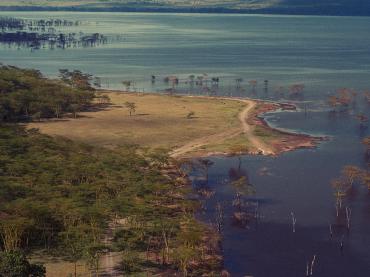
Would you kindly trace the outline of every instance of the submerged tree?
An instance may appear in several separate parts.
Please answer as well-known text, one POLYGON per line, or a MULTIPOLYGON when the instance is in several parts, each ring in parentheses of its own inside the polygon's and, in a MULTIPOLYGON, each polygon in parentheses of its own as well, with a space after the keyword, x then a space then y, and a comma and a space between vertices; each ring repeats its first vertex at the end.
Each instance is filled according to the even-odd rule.
POLYGON ((366 126, 366 124, 368 121, 369 120, 367 116, 362 113, 361 113, 357 115, 356 118, 358 120, 360 127, 361 128, 365 128, 366 126))
POLYGON ((253 91, 255 90, 258 82, 256 81, 258 80, 251 80, 249 81, 248 82, 250 86, 251 86, 253 91))
POLYGON ((214 164, 211 160, 207 159, 200 159, 199 162, 202 167, 203 171, 204 169, 206 183, 208 184, 208 172, 210 167, 214 164))
POLYGON ((247 209, 246 209, 249 204, 244 201, 243 197, 252 195, 255 193, 255 189, 253 185, 249 183, 249 180, 245 177, 247 176, 242 176, 237 180, 232 182, 231 184, 234 188, 236 192, 235 194, 235 198, 233 201, 233 205, 236 209, 233 216, 236 221, 243 225, 245 225, 250 217, 247 209))
POLYGON ((125 87, 126 89, 126 91, 130 91, 130 87, 131 87, 133 82, 130 80, 124 80, 126 81, 122 81, 122 83, 125 87))
POLYGON ((343 204, 343 200, 347 193, 350 188, 350 184, 342 179, 340 179, 338 178, 331 181, 331 185, 334 190, 334 195, 336 199, 336 213, 338 218, 339 214, 339 213, 342 208, 343 204))
POLYGON ((230 151, 233 152, 231 153, 237 155, 239 161, 239 165, 238 168, 240 169, 242 161, 241 158, 243 154, 245 154, 249 153, 250 150, 248 146, 240 144, 236 145, 232 145, 234 146, 230 147, 230 151))
POLYGON ((344 176, 345 180, 350 188, 352 188, 355 181, 360 179, 362 174, 362 173, 361 169, 355 166, 350 165, 346 165, 342 170, 342 175, 344 176))
POLYGON ((365 154, 366 156, 367 161, 370 157, 370 137, 365 137, 367 138, 364 138, 362 142, 363 144, 364 146, 365 144, 366 150, 365 154))
POLYGON ((304 84, 294 84, 290 86, 289 89, 290 96, 294 97, 298 97, 302 95, 303 92, 305 87, 304 84))

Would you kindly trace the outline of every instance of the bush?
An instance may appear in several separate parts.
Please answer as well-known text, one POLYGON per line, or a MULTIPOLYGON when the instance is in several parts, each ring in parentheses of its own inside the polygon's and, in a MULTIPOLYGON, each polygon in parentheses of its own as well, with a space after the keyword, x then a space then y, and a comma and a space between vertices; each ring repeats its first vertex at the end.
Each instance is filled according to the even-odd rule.
POLYGON ((35 264, 30 264, 23 253, 19 251, 13 251, 9 252, 0 252, 0 276, 3 277, 44 277, 46 272, 45 267, 41 265, 35 264))

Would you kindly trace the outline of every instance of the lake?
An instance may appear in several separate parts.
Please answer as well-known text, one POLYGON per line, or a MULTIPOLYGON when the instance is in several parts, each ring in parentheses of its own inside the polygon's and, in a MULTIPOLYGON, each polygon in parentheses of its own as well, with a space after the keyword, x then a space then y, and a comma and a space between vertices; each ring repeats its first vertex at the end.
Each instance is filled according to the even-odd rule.
POLYGON ((315 149, 298 150, 277 157, 244 156, 240 165, 237 158, 213 157, 207 184, 201 177, 202 173, 196 170, 191 175, 194 187, 204 186, 216 192, 211 199, 202 199, 205 210, 198 216, 206 222, 214 222, 216 204, 221 202, 224 208, 223 245, 225 268, 235 276, 269 277, 306 276, 306 268, 316 254, 312 277, 370 276, 370 195, 365 187, 357 183, 344 204, 353 211, 350 232, 341 227, 335 229, 331 236, 329 226, 334 225, 336 219, 335 200, 329 181, 338 177, 343 166, 351 164, 365 168, 364 151, 361 140, 370 133, 367 127, 360 128, 355 116, 361 112, 369 116, 369 107, 361 94, 370 88, 370 17, 340 17, 249 15, 125 13, 84 13, 0 12, 0 16, 7 16, 34 19, 59 18, 82 22, 80 26, 68 27, 68 32, 102 33, 110 38, 110 43, 91 48, 47 49, 34 50, 0 45, 0 59, 2 63, 38 69, 48 76, 56 77, 60 68, 78 69, 101 77, 103 87, 111 89, 124 89, 122 81, 132 80, 134 84, 130 89, 140 91, 161 91, 172 89, 177 93, 205 94, 237 96, 295 102, 301 108, 296 112, 279 112, 266 115, 268 121, 272 126, 306 133, 324 135, 331 138, 315 149), (257 193, 248 200, 252 203, 258 203, 258 220, 254 220, 245 226, 238 226, 232 222, 234 190, 230 183, 237 176, 247 176, 257 193), (343 86, 357 91, 356 103, 349 112, 332 115, 327 104, 327 97, 343 86), (287 90, 294 84, 304 84, 305 88, 300 97, 292 97, 287 90), (188 81, 190 75, 202 76, 203 83, 200 87, 188 81), (176 76, 180 82, 175 85, 162 81, 167 76, 176 76), (292 212, 296 218, 296 232, 292 231, 292 212), (254 90, 249 84, 250 79, 259 83, 254 90), (220 78, 219 85, 211 84, 211 78, 220 78), (242 79, 238 86, 235 79, 242 79), (280 87, 283 93, 277 93, 280 87), (156 76, 155 82, 150 78, 156 76))

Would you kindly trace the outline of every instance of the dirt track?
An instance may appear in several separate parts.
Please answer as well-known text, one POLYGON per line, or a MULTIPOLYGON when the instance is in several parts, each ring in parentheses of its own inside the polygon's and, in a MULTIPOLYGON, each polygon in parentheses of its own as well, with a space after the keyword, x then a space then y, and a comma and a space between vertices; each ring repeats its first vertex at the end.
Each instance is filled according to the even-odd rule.
MULTIPOLYGON (((215 134, 194 140, 176 149, 171 152, 171 157, 176 158, 180 157, 185 154, 193 151, 211 143, 217 143, 234 137, 244 133, 247 137, 251 144, 260 152, 265 155, 270 155, 274 154, 274 151, 260 139, 254 134, 253 130, 254 126, 253 126, 248 123, 248 119, 256 106, 257 102, 252 100, 242 99, 235 99, 235 101, 240 101, 246 103, 247 105, 243 111, 239 115, 239 119, 241 123, 241 127, 237 129, 232 129, 221 133, 215 134)), ((229 100, 233 100, 234 99, 226 98, 229 100)))

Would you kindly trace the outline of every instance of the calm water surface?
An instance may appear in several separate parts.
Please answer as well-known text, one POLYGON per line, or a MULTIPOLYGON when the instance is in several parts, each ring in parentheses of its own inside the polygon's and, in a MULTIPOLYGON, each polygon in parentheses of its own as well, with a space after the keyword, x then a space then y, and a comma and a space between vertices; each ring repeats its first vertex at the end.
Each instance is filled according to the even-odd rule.
MULTIPOLYGON (((334 230, 334 235, 330 238, 329 225, 335 222, 335 205, 330 180, 338 176, 342 167, 349 164, 365 167, 362 138, 369 134, 368 129, 360 129, 353 115, 362 112, 368 114, 369 108, 360 93, 370 88, 370 18, 337 17, 165 14, 114 13, 8 13, 1 12, 0 16, 12 16, 26 18, 59 18, 83 21, 82 25, 66 31, 100 32, 111 37, 112 43, 96 48, 57 49, 53 50, 42 49, 33 51, 0 45, 0 61, 9 64, 39 69, 48 76, 56 76, 60 68, 79 69, 102 77, 103 86, 113 89, 123 89, 122 80, 134 80, 136 89, 148 91, 161 91, 170 87, 161 80, 166 76, 175 75, 184 81, 190 74, 221 78, 218 87, 195 88, 182 81, 175 89, 180 92, 201 93, 296 101, 299 107, 306 105, 308 111, 276 113, 266 116, 273 126, 307 133, 327 135, 331 139, 321 144, 317 149, 296 151, 284 154, 276 158, 244 156, 240 169, 237 158, 211 158, 214 163, 210 168, 208 186, 217 193, 214 197, 205 201, 206 211, 199 216, 208 223, 214 219, 216 202, 223 202, 225 211, 225 222, 223 230, 223 248, 226 268, 235 276, 276 277, 305 276, 307 262, 317 255, 313 276, 328 277, 370 276, 370 194, 358 183, 345 204, 353 209, 352 227, 349 233, 342 229, 334 230), (228 183, 236 175, 247 175, 257 192, 250 200, 259 203, 260 220, 252 222, 243 228, 232 224, 234 190, 228 183), (357 103, 352 112, 330 117, 326 103, 327 96, 340 87, 352 88, 359 92, 357 103), (286 88, 293 83, 304 83, 305 91, 301 97, 292 100, 286 92, 282 95, 275 92, 276 88, 282 86, 286 88), (292 233, 291 212, 295 213, 297 220, 296 232, 292 233), (253 79, 258 81, 257 89, 253 91, 246 82, 253 79), (236 89, 235 78, 244 78, 241 87, 236 89), (151 84, 151 75, 158 75, 156 83, 151 84), (263 88, 263 80, 269 80, 268 89, 263 88), (344 242, 343 252, 339 246, 340 240, 344 242)), ((194 186, 205 185, 197 177, 199 172, 193 172, 194 186)))

